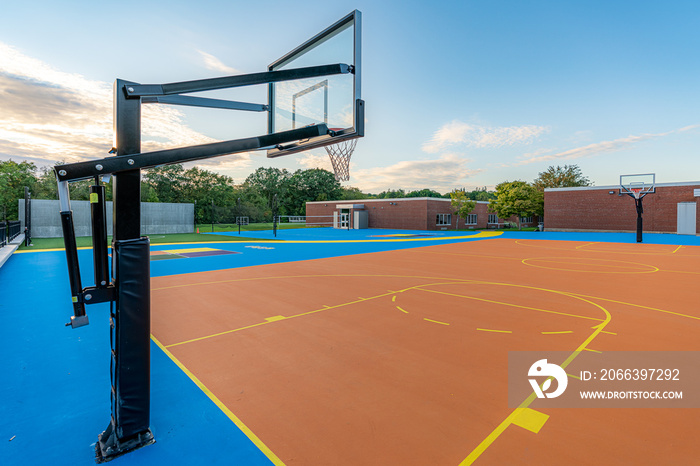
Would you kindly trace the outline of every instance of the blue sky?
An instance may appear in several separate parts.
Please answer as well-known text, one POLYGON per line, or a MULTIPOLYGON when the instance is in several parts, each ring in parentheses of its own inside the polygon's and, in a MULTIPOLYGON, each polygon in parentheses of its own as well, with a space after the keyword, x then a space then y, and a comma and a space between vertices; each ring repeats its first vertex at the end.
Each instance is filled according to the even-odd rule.
MULTIPOLYGON (((352 160, 350 185, 366 191, 431 188, 444 193, 458 187, 493 186, 503 180, 532 180, 550 165, 577 164, 596 185, 616 184, 620 174, 656 172, 657 182, 700 181, 700 89, 699 85, 700 3, 693 1, 654 2, 642 1, 358 1, 256 2, 203 0, 196 2, 172 1, 137 2, 37 1, 4 4, 0 28, 0 159, 29 160, 41 165, 103 157, 112 145, 111 85, 116 77, 144 83, 161 83, 266 70, 268 64, 357 7, 363 14, 363 95, 367 110, 366 137, 360 140, 352 160)), ((144 150, 265 134, 265 115, 150 105, 144 112, 144 150)), ((269 160, 262 151, 223 157, 200 165, 231 176, 239 183, 260 165, 293 169, 331 166, 323 149, 269 160)), ((224 97, 266 103, 265 87, 231 91, 224 97)))

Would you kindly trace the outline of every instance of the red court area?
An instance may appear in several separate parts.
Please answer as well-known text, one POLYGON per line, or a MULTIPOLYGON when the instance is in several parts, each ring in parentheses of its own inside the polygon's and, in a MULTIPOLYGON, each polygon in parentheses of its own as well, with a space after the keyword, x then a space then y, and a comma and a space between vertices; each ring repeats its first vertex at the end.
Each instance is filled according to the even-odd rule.
POLYGON ((697 409, 529 409, 527 419, 507 406, 508 351, 700 351, 700 315, 697 289, 700 247, 684 246, 494 239, 325 259, 153 278, 153 337, 249 434, 276 464, 331 465, 586 464, 694 464, 699 456, 697 409))

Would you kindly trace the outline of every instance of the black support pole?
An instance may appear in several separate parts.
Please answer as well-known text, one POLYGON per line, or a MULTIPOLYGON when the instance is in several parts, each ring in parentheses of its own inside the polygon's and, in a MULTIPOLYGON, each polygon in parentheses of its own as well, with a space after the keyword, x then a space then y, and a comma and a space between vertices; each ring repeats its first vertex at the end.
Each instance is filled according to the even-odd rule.
MULTIPOLYGON (((150 284, 149 239, 140 237, 140 169, 116 173, 113 183, 113 278, 116 289, 116 309, 111 315, 111 333, 112 357, 111 367, 112 399, 111 421, 106 430, 98 436, 96 447, 96 460, 102 463, 128 452, 155 442, 150 426, 150 284)), ((140 153, 140 99, 126 99, 124 87, 132 83, 117 79, 114 84, 114 128, 116 139, 116 151, 118 156, 140 153)))
POLYGON ((95 287, 106 287, 109 281, 107 242, 107 229, 105 199, 105 187, 101 185, 97 184, 90 187, 90 201, 92 221, 92 235, 95 287))
POLYGON ((642 198, 640 197, 639 199, 635 199, 635 204, 637 215, 637 225, 636 238, 636 242, 640 243, 642 242, 643 228, 643 221, 642 217, 643 211, 642 198))
POLYGON ((31 237, 31 194, 28 187, 25 187, 25 217, 24 215, 25 223, 25 246, 32 246, 31 237))
POLYGON ((81 299, 82 291, 82 284, 80 274, 72 211, 60 211, 61 221, 64 239, 66 255, 69 273, 69 278, 74 314, 71 318, 71 322, 67 324, 75 328, 89 324, 85 310, 85 306, 81 299))

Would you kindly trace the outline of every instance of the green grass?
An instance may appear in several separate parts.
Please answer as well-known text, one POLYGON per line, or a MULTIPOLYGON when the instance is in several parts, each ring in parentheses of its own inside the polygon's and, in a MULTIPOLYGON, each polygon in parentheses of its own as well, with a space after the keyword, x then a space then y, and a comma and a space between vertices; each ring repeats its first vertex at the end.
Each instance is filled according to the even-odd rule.
MULTIPOLYGON (((264 241, 276 241, 268 239, 244 237, 219 235, 212 235, 212 224, 200 224, 196 225, 201 233, 165 234, 167 235, 150 235, 151 244, 168 243, 209 242, 229 242, 257 240, 264 241)), ((23 242, 18 249, 36 250, 41 249, 64 249, 64 245, 63 238, 32 238, 32 246, 26 247, 23 242)), ((252 231, 271 230, 273 227, 272 223, 257 223, 241 226, 241 232, 248 231, 252 231)), ((214 233, 219 232, 238 232, 238 226, 234 224, 214 224, 214 233)), ((76 237, 77 247, 92 247, 92 237, 76 237)), ((286 223, 278 225, 278 229, 294 229, 306 227, 304 223, 286 223)), ((111 244, 111 235, 108 239, 108 244, 111 244)))
MULTIPOLYGON (((168 243, 207 242, 234 242, 255 239, 253 238, 245 237, 189 233, 181 234, 149 235, 151 244, 168 243)), ((63 238, 32 238, 32 246, 26 247, 23 242, 19 248, 20 250, 57 249, 61 249, 65 248, 63 238)), ((91 237, 76 237, 77 247, 92 247, 92 241, 91 237)), ((111 244, 111 235, 108 239, 108 244, 111 244)), ((259 239, 261 241, 271 241, 273 240, 259 239)))
MULTIPOLYGON (((273 226, 272 222, 267 223, 254 223, 247 225, 241 227, 241 232, 249 231, 272 230, 273 226)), ((213 228, 213 232, 238 232, 238 225, 234 224, 214 224, 213 228)), ((307 228, 305 223, 282 223, 277 226, 278 229, 290 229, 307 228)), ((198 224, 197 227, 201 233, 212 233, 212 223, 206 223, 204 224, 198 224)))

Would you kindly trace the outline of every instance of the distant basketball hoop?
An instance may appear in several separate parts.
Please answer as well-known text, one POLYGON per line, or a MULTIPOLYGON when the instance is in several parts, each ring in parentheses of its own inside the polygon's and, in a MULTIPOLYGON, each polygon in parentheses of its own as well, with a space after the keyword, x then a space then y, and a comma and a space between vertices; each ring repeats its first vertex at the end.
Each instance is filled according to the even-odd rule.
POLYGON ((351 157, 355 149, 357 143, 357 139, 346 139, 334 144, 324 146, 327 152, 331 161, 335 174, 335 178, 339 181, 349 181, 349 165, 351 157))

